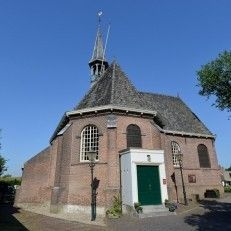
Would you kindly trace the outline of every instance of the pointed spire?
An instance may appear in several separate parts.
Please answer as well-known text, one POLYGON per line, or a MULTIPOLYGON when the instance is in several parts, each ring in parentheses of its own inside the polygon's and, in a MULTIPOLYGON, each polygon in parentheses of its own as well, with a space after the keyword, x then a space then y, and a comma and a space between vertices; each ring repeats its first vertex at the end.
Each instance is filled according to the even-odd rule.
POLYGON ((103 60, 104 57, 102 56, 104 55, 103 44, 102 34, 100 30, 100 26, 98 26, 98 27, 95 43, 92 56, 91 61, 91 62, 95 60, 103 60))
POLYGON ((92 57, 89 63, 89 64, 91 71, 91 86, 92 86, 96 83, 99 78, 104 72, 108 66, 108 62, 106 61, 104 56, 105 54, 104 48, 103 45, 103 39, 100 27, 101 19, 100 17, 102 14, 101 10, 98 14, 98 27, 95 42, 92 57))

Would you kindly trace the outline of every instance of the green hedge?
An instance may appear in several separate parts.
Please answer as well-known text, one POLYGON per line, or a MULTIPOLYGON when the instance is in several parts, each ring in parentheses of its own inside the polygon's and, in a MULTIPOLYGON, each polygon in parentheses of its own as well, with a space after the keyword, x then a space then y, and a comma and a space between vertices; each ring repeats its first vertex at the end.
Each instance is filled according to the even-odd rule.
POLYGON ((21 185, 21 177, 0 177, 0 182, 4 182, 8 184, 6 185, 12 186, 17 185, 21 185))

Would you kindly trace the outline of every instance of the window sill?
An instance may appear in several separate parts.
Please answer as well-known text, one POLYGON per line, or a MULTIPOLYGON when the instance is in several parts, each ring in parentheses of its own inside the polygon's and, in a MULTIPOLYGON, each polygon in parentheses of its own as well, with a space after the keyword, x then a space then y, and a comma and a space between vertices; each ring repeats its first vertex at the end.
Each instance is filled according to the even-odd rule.
MULTIPOLYGON (((71 166, 75 166, 78 165, 76 166, 81 165, 88 165, 91 163, 89 162, 80 162, 79 163, 75 163, 71 164, 71 166)), ((95 165, 102 165, 107 164, 107 162, 95 162, 95 165)))

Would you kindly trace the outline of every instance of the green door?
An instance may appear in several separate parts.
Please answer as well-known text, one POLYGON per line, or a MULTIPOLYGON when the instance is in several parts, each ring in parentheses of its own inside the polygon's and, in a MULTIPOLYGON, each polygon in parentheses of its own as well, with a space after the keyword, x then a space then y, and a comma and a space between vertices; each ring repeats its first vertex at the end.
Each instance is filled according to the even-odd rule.
POLYGON ((161 195, 160 186, 159 171, 159 167, 157 166, 150 166, 138 165, 137 168, 138 191, 138 198, 141 205, 156 205, 161 204, 161 195))

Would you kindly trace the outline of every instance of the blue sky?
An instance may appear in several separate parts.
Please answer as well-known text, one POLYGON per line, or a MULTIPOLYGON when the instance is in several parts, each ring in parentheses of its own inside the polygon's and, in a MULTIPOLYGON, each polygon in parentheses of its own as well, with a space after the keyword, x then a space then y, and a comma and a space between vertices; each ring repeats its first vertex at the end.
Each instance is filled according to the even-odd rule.
POLYGON ((72 109, 80 100, 89 88, 90 75, 88 64, 92 51, 96 33, 97 19, 96 15, 99 10, 103 11, 102 25, 105 35, 109 21, 112 25, 106 55, 109 61, 116 59, 119 64, 139 90, 174 95, 179 95, 217 137, 216 146, 219 163, 227 168, 231 163, 231 121, 227 112, 222 112, 211 106, 212 101, 198 95, 196 72, 202 65, 212 60, 223 50, 230 50, 231 32, 230 28, 231 16, 231 0, 198 0, 188 1, 178 0, 172 1, 158 0, 128 0, 118 1, 100 0, 96 1, 88 0, 81 1, 71 0, 42 0, 38 1, 24 0, 0 0, 0 123, 2 148, 1 152, 8 161, 8 173, 14 175, 20 175, 23 163, 48 145, 52 134, 64 112, 72 109))

